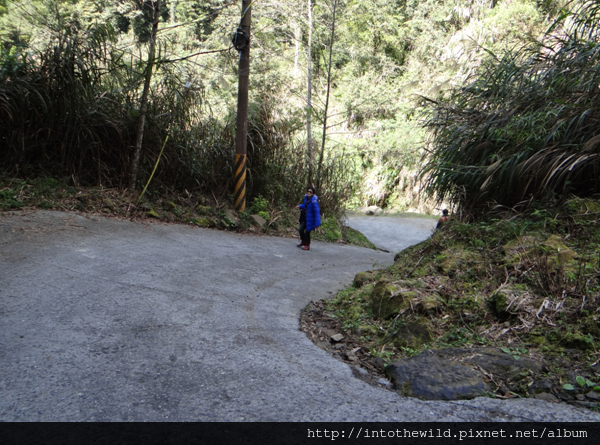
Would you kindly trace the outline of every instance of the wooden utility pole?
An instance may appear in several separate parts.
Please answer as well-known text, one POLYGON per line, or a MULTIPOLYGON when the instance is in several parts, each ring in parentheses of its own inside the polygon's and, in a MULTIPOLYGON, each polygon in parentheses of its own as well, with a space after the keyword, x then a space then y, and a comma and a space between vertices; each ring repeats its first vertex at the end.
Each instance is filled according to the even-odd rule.
POLYGON ((249 89, 250 41, 251 15, 251 0, 242 0, 242 16, 240 26, 236 32, 233 41, 234 45, 239 53, 239 67, 238 102, 236 126, 236 147, 234 177, 235 185, 235 210, 239 212, 245 211, 246 201, 246 169, 247 147, 248 90, 249 89))

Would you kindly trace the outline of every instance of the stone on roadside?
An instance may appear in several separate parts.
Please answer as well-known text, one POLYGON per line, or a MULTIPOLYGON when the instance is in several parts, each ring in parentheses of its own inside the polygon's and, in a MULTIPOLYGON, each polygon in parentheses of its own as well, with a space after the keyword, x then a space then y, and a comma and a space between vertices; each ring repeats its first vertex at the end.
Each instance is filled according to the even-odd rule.
POLYGON ((595 391, 591 391, 586 394, 586 397, 591 400, 600 401, 600 392, 595 391))
POLYGON ((210 227, 212 222, 208 218, 204 217, 196 217, 198 218, 193 218, 191 221, 192 223, 201 227, 210 227))
POLYGON ((364 272, 360 272, 355 275, 354 279, 353 284, 355 288, 359 288, 366 284, 374 278, 375 274, 375 272, 371 271, 368 271, 364 272))
POLYGON ((108 198, 105 198, 103 201, 103 206, 110 209, 114 211, 116 208, 116 207, 112 200, 108 198))
POLYGON ((426 323, 421 321, 411 321, 399 327, 397 331, 392 336, 394 345, 398 347, 407 347, 416 349, 433 340, 433 336, 430 329, 426 323))
POLYGON ((380 215, 383 213, 383 209, 382 209, 377 206, 370 206, 362 210, 365 215, 380 215))
POLYGON ((237 217, 235 213, 233 211, 229 210, 228 209, 225 213, 225 217, 229 220, 234 223, 237 221, 237 217))
POLYGON ((448 358, 440 356, 437 351, 430 350, 405 360, 399 360, 391 364, 389 368, 391 379, 396 391, 405 396, 410 396, 428 400, 454 400, 474 398, 490 389, 485 383, 482 375, 470 367, 453 361, 448 358))
POLYGON ((353 371, 354 371, 359 374, 363 376, 368 376, 369 374, 369 372, 365 369, 358 366, 353 366, 353 371))
POLYGON ((252 224, 255 225, 256 227, 263 228, 267 223, 267 222, 264 218, 259 215, 253 214, 252 216, 251 214, 252 224))
POLYGON ((423 315, 429 315, 430 313, 434 313, 441 309, 443 303, 441 297, 436 292, 432 294, 427 296, 422 300, 418 301, 415 306, 417 312, 423 315))
POLYGON ((315 342, 315 345, 322 349, 327 351, 331 350, 331 346, 329 343, 320 341, 316 341, 318 342, 315 342))
POLYGON ((515 380, 524 374, 539 373, 542 368, 542 363, 529 357, 520 357, 518 361, 512 356, 492 348, 446 348, 437 350, 429 350, 408 359, 395 361, 390 367, 390 376, 396 390, 404 394, 428 400, 455 400, 474 397, 492 389, 487 382, 489 374, 501 381, 515 380))
POLYGON ((371 363, 377 368, 377 369, 382 370, 385 368, 385 359, 384 361, 381 357, 377 357, 373 359, 371 363))
POLYGON ((393 387, 392 383, 389 380, 382 377, 377 380, 377 383, 382 386, 383 386, 388 389, 392 389, 393 387))
POLYGON ((542 400, 553 403, 559 403, 560 401, 558 398, 551 394, 547 393, 540 393, 533 396, 536 399, 542 400))
POLYGON ((348 352, 345 354, 347 359, 351 361, 356 362, 359 360, 357 356, 353 353, 352 352, 348 352))
POLYGON ((330 337, 333 342, 339 342, 343 340, 344 338, 344 336, 343 335, 338 333, 338 334, 333 335, 330 337))

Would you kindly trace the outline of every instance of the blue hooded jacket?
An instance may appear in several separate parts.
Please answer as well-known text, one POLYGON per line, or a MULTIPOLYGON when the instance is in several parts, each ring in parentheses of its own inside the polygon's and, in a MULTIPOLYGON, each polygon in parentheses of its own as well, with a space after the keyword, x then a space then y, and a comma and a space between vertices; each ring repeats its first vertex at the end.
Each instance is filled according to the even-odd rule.
POLYGON ((318 197, 313 194, 312 198, 308 198, 308 195, 305 195, 304 198, 303 203, 299 205, 300 209, 306 209, 306 231, 312 231, 321 225, 320 209, 318 202, 318 197))

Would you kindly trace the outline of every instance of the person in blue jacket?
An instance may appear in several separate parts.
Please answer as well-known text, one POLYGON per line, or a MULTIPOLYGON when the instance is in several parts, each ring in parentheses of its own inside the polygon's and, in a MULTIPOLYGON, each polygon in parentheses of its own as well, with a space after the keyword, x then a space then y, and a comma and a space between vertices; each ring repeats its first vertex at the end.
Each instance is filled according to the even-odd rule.
POLYGON ((303 249, 301 250, 310 250, 310 232, 312 231, 321 225, 321 220, 318 199, 314 187, 308 187, 302 203, 295 207, 301 211, 299 222, 300 222, 299 231, 301 243, 296 246, 303 249))

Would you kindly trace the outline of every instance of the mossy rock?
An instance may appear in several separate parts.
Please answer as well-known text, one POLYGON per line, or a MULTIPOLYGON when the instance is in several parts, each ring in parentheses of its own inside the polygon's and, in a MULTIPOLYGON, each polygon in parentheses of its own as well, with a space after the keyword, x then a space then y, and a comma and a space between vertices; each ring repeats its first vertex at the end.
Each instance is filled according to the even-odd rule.
POLYGON ((466 250, 462 248, 454 247, 456 248, 447 249, 443 251, 440 257, 444 259, 437 261, 438 269, 447 276, 455 275, 457 272, 466 270, 473 267, 479 267, 483 263, 483 259, 479 253, 466 250))
POLYGON ((360 288, 366 284, 374 280, 376 273, 377 272, 371 271, 367 271, 363 272, 360 272, 356 274, 354 279, 353 284, 355 288, 360 288))
POLYGON ((417 312, 423 315, 427 315, 438 312, 443 305, 442 297, 436 293, 432 294, 427 296, 416 303, 415 308, 417 312))
POLYGON ((196 211, 202 215, 209 215, 214 213, 213 208, 209 206, 199 205, 196 207, 196 211))
POLYGON ((525 236, 520 236, 514 239, 503 246, 505 253, 504 265, 515 266, 522 263, 524 255, 529 252, 541 243, 542 239, 530 235, 525 236))
POLYGON ((210 227, 214 226, 214 221, 208 218, 204 217, 196 217, 198 218, 193 218, 191 219, 191 223, 203 227, 210 227))
POLYGON ((539 238, 531 236, 523 236, 516 239, 504 246, 506 255, 503 263, 507 266, 516 267, 526 261, 533 262, 542 257, 547 258, 548 265, 552 267, 563 266, 573 266, 577 253, 565 245, 561 237, 557 235, 552 235, 542 242, 539 238))
POLYGON ((566 265, 573 262, 573 261, 577 256, 576 252, 567 247, 564 243, 561 237, 557 235, 551 235, 542 245, 552 250, 552 257, 554 261, 561 265, 566 265))
POLYGON ((376 284, 370 296, 371 309, 374 317, 378 319, 385 319, 389 318, 395 314, 400 310, 408 307, 407 298, 413 297, 407 292, 398 292, 398 288, 388 280, 379 280, 376 284))
POLYGON ((425 322, 415 321, 411 321, 400 327, 393 335, 393 342, 396 347, 406 347, 416 349, 432 341, 433 340, 433 336, 429 327, 425 322))
MULTIPOLYGON (((574 214, 583 215, 591 214, 600 213, 600 202, 592 200, 584 199, 573 199, 565 202, 565 207, 570 214, 574 214)), ((591 215, 589 216, 596 217, 591 215)))
POLYGON ((109 198, 105 198, 103 201, 103 206, 110 209, 111 210, 116 210, 116 206, 113 201, 109 198))
POLYGON ((543 336, 534 336, 530 338, 531 343, 535 345, 537 347, 543 346, 546 342, 546 338, 543 336))
POLYGON ((593 339, 589 336, 583 335, 577 332, 570 332, 565 334, 560 341, 561 345, 567 348, 576 349, 583 351, 591 350, 595 349, 595 345, 593 339))

